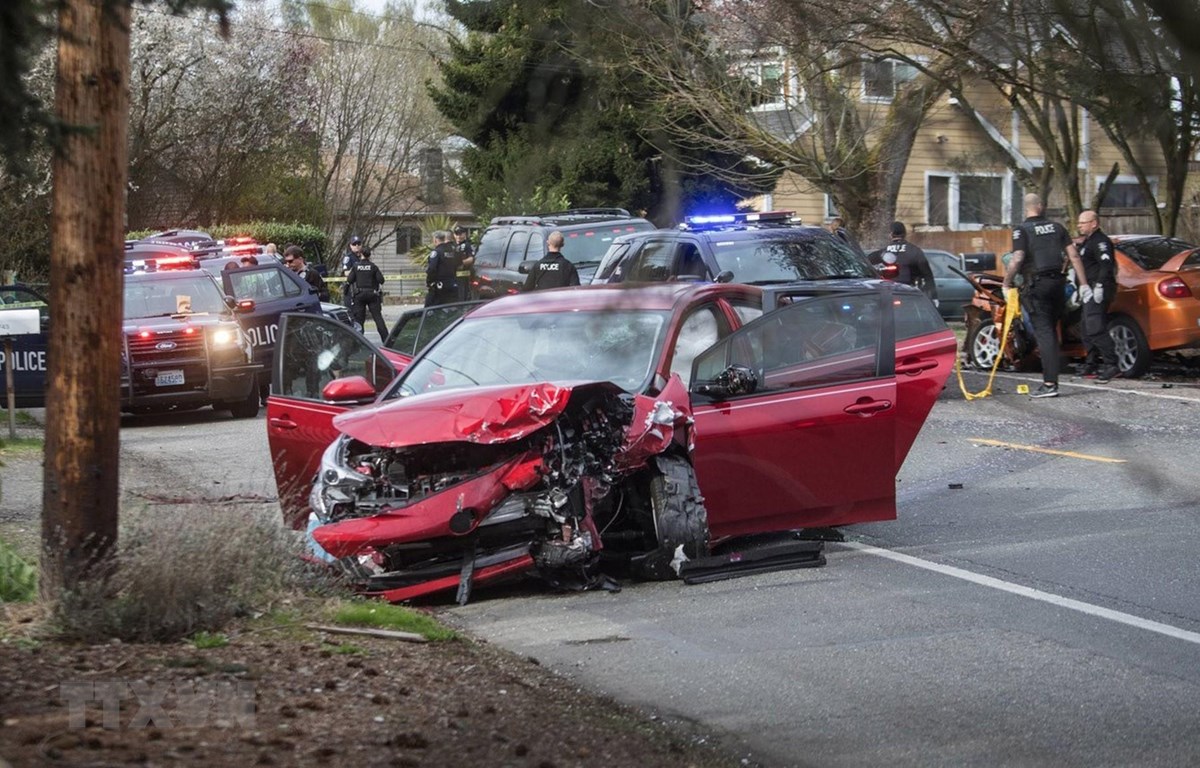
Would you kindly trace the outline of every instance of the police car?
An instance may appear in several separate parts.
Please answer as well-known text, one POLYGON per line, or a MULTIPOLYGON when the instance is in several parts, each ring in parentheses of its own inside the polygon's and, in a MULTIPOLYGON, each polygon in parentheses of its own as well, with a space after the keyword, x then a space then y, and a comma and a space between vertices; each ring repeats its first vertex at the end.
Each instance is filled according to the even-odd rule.
POLYGON ((11 363, 16 407, 43 407, 47 370, 49 307, 44 294, 30 286, 17 284, 0 287, 0 321, 4 320, 4 313, 23 310, 35 310, 39 315, 39 333, 14 335, 11 342, 12 356, 9 361, 4 347, 0 347, 0 386, 4 399, 0 402, 7 404, 8 389, 6 373, 11 363))
POLYGON ((823 228, 797 224, 792 211, 774 211, 692 216, 678 229, 641 232, 616 238, 601 262, 591 283, 656 282, 672 280, 691 280, 766 285, 805 280, 872 278, 878 274, 862 253, 823 228))

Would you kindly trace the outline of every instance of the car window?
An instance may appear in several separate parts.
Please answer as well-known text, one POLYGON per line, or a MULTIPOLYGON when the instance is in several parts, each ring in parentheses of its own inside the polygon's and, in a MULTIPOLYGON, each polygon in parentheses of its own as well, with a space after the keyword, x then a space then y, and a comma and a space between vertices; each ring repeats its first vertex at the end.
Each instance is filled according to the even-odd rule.
POLYGON ((710 304, 692 311, 681 324, 673 349, 670 368, 670 372, 678 374, 685 384, 689 383, 693 363, 697 355, 710 347, 717 342, 722 334, 722 325, 716 308, 710 304))
POLYGON ((867 260, 844 242, 824 232, 807 232, 803 235, 762 236, 721 239, 721 235, 714 233, 712 244, 718 271, 732 271, 735 283, 762 284, 835 277, 878 277, 877 273, 867 260))
POLYGON ((731 301, 730 303, 738 317, 741 324, 745 325, 757 319, 763 315, 763 311, 761 302, 754 303, 744 300, 731 301))
POLYGON ((540 260, 546 255, 545 246, 545 240, 542 232, 531 232, 529 242, 525 252, 525 260, 540 260))
POLYGON ((902 292, 893 295, 893 309, 895 321, 895 338, 899 340, 908 339, 945 329, 946 323, 930 299, 922 293, 902 292))
POLYGON ((0 289, 0 309, 38 309, 43 321, 48 315, 48 305, 39 295, 28 289, 18 286, 12 286, 0 289))
POLYGON ((935 278, 945 278, 958 277, 950 269, 951 264, 957 268, 962 269, 959 258, 948 252, 930 251, 926 251, 927 260, 930 264, 931 270, 935 278))
POLYGON ((684 241, 679 246, 676 274, 679 279, 692 279, 705 280, 712 278, 704 261, 700 250, 696 243, 684 241))
POLYGON ((562 230, 566 241, 563 247, 563 255, 574 264, 587 266, 599 264, 608 249, 616 237, 634 232, 653 230, 653 225, 647 221, 636 222, 598 223, 593 226, 562 230))
POLYGON ((1198 249, 1189 254, 1181 264, 1181 269, 1188 269, 1200 267, 1200 249, 1198 249))
POLYGON ((1151 237, 1120 242, 1116 246, 1121 250, 1143 269, 1150 270, 1161 269, 1166 262, 1183 251, 1195 248, 1195 245, 1175 238, 1151 237))
POLYGON ((676 248, 676 243, 672 241, 648 241, 632 260, 626 272, 625 280, 636 282, 653 282, 671 280, 676 248))
POLYGON ((320 401, 323 387, 334 379, 357 375, 365 377, 379 391, 395 377, 392 368, 373 347, 347 326, 315 315, 288 315, 281 371, 281 381, 272 383, 283 396, 320 401))
POLYGON ((606 280, 612 276, 617 270, 618 265, 627 257, 631 249, 631 244, 627 243, 613 244, 604 256, 596 275, 596 280, 606 280))
POLYGON ((169 279, 156 278, 140 279, 136 276, 126 277, 123 294, 124 302, 123 311, 125 319, 168 316, 176 314, 199 313, 220 314, 228 311, 222 292, 207 272, 197 270, 193 272, 172 271, 169 279))
POLYGON ((511 230, 509 227, 493 227, 485 231, 475 252, 476 266, 499 267, 503 262, 505 250, 511 230))
POLYGON ((403 316, 387 339, 386 347, 406 355, 414 356, 452 323, 457 320, 481 302, 468 303, 439 306, 403 316))
POLYGON ((252 299, 258 301, 268 301, 300 296, 301 288, 293 281, 284 277, 282 268, 260 269, 252 267, 226 271, 236 299, 252 299))
POLYGON ((514 232, 507 248, 504 261, 505 268, 516 270, 520 263, 526 259, 526 248, 529 246, 530 234, 527 230, 514 232))
POLYGON ((883 320, 877 293, 842 294, 799 299, 760 318, 697 357, 692 385, 713 382, 722 371, 734 364, 745 366, 754 371, 759 379, 758 392, 833 385, 877 376, 880 332, 883 320))

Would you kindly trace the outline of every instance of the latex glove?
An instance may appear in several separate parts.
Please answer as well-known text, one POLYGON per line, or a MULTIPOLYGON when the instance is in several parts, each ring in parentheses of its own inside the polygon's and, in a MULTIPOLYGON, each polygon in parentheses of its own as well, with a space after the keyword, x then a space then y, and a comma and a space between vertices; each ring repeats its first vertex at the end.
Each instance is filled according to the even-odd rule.
POLYGON ((1102 285, 1096 285, 1092 290, 1092 298, 1095 302, 1099 304, 1103 303, 1104 297, 1104 290, 1102 285))
POLYGON ((1085 303, 1093 300, 1093 290, 1090 286, 1084 285, 1079 288, 1079 294, 1081 301, 1085 303))

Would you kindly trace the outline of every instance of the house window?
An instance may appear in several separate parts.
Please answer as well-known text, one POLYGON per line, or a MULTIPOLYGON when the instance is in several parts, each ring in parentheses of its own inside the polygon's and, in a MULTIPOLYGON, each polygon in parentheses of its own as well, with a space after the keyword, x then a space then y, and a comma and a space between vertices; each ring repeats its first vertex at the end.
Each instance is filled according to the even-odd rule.
MULTIPOLYGON (((1120 176, 1108 189, 1104 198, 1098 206, 1102 208, 1153 208, 1153 202, 1145 193, 1141 186, 1134 177, 1126 177, 1120 176)), ((1149 179, 1152 191, 1157 195, 1157 179, 1149 179)))
POLYGON ((421 243, 421 233, 419 228, 405 225, 397 226, 396 233, 396 250, 397 254, 406 254, 421 243))
POLYGON ((910 81, 916 77, 917 71, 915 67, 908 63, 887 59, 863 62, 863 101, 890 102, 895 96, 899 84, 910 81))
POLYGON ((744 75, 756 86, 753 102, 757 106, 778 105, 786 102, 786 87, 784 71, 784 66, 778 61, 773 62, 751 62, 743 68, 744 75))
POLYGON ((825 201, 825 219, 830 219, 834 217, 839 217, 840 213, 831 195, 825 193, 824 197, 825 201))
POLYGON ((952 229, 974 229, 990 225, 1001 225, 1011 220, 1011 191, 1011 187, 1005 185, 1005 175, 928 174, 926 187, 927 203, 927 223, 932 226, 943 226, 952 229))

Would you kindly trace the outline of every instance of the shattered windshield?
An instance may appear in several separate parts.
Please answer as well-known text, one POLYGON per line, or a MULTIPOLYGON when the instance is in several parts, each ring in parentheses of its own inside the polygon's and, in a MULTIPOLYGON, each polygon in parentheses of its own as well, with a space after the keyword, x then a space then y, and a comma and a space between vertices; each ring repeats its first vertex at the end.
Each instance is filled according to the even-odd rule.
POLYGON ((804 237, 789 236, 721 239, 719 235, 714 236, 712 246, 719 270, 733 272, 733 282, 756 284, 827 278, 869 278, 877 276, 869 263, 849 246, 837 238, 819 236, 814 233, 804 237))
POLYGON ((609 381, 629 391, 639 391, 649 376, 670 314, 664 311, 605 310, 588 312, 559 312, 465 319, 408 369, 391 397, 483 385, 536 383, 546 381, 609 381))
POLYGON ((166 316, 177 314, 219 314, 228 310, 223 295, 209 274, 202 271, 174 273, 169 279, 126 279, 124 290, 124 319, 166 316))

